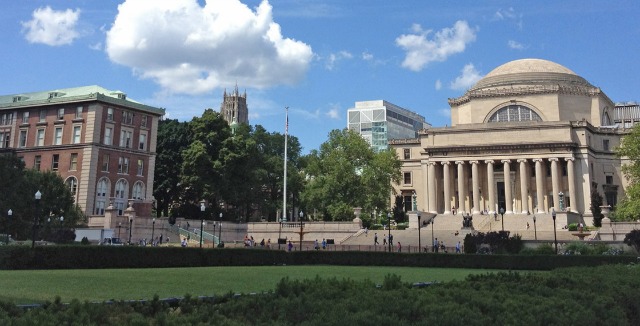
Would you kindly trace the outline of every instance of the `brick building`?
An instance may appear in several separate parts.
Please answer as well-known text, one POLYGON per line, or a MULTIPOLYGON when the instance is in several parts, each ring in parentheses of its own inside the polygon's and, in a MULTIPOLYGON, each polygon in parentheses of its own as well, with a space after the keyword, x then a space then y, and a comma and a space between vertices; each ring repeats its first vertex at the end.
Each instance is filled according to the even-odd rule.
POLYGON ((129 199, 133 199, 135 209, 140 216, 150 216, 151 210, 158 120, 163 116, 164 110, 139 103, 130 99, 123 92, 106 90, 98 85, 0 96, 0 151, 13 151, 24 161, 26 168, 56 171, 63 179, 75 197, 76 202, 87 216, 102 215, 112 199, 119 215, 123 214, 129 199))

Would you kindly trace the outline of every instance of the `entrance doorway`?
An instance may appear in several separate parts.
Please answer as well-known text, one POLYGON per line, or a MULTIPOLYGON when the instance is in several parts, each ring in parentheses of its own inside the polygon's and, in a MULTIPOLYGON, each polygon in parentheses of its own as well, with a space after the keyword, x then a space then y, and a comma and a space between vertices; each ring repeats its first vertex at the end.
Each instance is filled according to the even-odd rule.
POLYGON ((497 187, 497 201, 498 207, 497 211, 499 212, 500 208, 504 208, 506 211, 505 191, 505 183, 502 181, 498 181, 496 185, 497 187))

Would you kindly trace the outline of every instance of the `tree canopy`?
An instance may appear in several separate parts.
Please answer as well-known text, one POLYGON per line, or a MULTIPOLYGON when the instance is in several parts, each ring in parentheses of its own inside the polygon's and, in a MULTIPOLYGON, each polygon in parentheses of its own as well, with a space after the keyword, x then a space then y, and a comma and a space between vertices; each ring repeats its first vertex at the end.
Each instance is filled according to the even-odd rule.
POLYGON ((353 218, 354 207, 361 207, 364 214, 360 216, 365 219, 375 210, 381 212, 389 209, 391 195, 393 191, 392 182, 399 182, 401 163, 393 151, 389 150, 376 153, 370 146, 368 142, 355 132, 347 130, 332 130, 329 135, 329 139, 322 144, 319 151, 314 150, 307 156, 307 165, 304 171, 307 179, 307 184, 302 194, 303 203, 307 210, 314 209, 322 212, 326 220, 349 220, 353 218))
POLYGON ((616 207, 612 219, 618 221, 631 221, 640 219, 640 124, 636 124, 630 133, 623 137, 620 146, 616 148, 616 155, 625 160, 623 165, 622 170, 630 185, 626 188, 626 197, 619 202, 616 207))

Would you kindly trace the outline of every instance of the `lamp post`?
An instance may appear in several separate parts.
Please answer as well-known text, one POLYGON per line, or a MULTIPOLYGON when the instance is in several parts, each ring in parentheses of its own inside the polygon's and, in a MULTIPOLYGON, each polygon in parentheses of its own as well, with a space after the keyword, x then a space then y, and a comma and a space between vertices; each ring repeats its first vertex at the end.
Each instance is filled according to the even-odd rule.
POLYGON ((389 252, 392 252, 391 237, 391 226, 390 222, 391 214, 390 212, 387 213, 388 221, 388 240, 389 252))
POLYGON ((39 220, 40 206, 40 202, 42 194, 39 190, 35 193, 35 203, 36 213, 34 217, 33 227, 32 234, 32 248, 35 248, 35 240, 37 236, 37 229, 39 220))
POLYGON ((223 214, 222 211, 219 215, 220 220, 219 221, 218 232, 219 230, 219 241, 220 245, 222 243, 221 238, 222 221, 223 214))
POLYGON ((301 209, 299 213, 300 231, 300 239, 299 250, 302 251, 302 247, 303 231, 303 221, 302 223, 304 213, 303 212, 301 209))
POLYGON ((552 216, 554 227, 554 240, 555 250, 556 256, 558 253, 558 249, 557 245, 558 245, 557 241, 556 230, 556 212, 554 208, 552 210, 552 216))
POLYGON ((434 225, 435 217, 434 215, 431 219, 431 224, 432 228, 431 228, 432 230, 431 234, 432 236, 431 243, 434 245, 433 252, 435 252, 435 248, 434 235, 434 225))
POLYGON ((6 245, 10 244, 9 243, 9 222, 13 212, 12 211, 10 208, 7 213, 7 220, 6 237, 6 245))
POLYGON ((122 224, 120 221, 118 224, 118 231, 119 229, 118 234, 118 238, 121 239, 121 230, 122 224))
POLYGON ((279 227, 278 242, 277 240, 278 244, 278 250, 282 249, 281 248, 280 243, 282 227, 282 218, 281 216, 278 222, 279 222, 279 227))
POLYGON ((504 231, 504 208, 501 207, 500 209, 501 219, 502 227, 502 231, 504 231))
POLYGON ((151 242, 153 246, 154 243, 154 236, 155 226, 156 218, 154 218, 156 217, 152 218, 152 231, 151 242))
POLYGON ((537 239, 537 232, 536 221, 536 217, 537 216, 533 215, 534 229, 534 235, 536 241, 537 239))
POLYGON ((128 241, 129 245, 131 245, 132 235, 132 228, 133 218, 131 217, 129 217, 129 225, 130 223, 129 230, 129 237, 128 241))
POLYGON ((418 252, 421 252, 421 218, 421 214, 419 213, 417 214, 418 220, 418 237, 419 243, 418 248, 418 252))
POLYGON ((202 248, 203 244, 203 237, 204 219, 204 214, 206 209, 204 200, 202 201, 201 202, 200 208, 201 214, 201 219, 200 238, 200 248, 202 248))

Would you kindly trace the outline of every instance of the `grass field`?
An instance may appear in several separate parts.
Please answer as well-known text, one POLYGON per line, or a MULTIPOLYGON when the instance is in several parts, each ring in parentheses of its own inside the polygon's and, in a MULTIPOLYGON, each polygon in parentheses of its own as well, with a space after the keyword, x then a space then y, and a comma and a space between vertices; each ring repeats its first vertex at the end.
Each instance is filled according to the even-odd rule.
POLYGON ((350 278, 358 280, 368 279, 380 284, 388 273, 401 276, 403 282, 418 282, 463 280, 467 275, 494 272, 486 270, 400 267, 304 266, 260 266, 258 267, 213 267, 191 268, 141 269, 68 270, 0 271, 0 300, 21 304, 53 301, 57 295, 66 303, 75 298, 84 301, 126 300, 151 299, 156 294, 161 298, 181 297, 187 294, 194 296, 205 296, 225 294, 229 292, 246 293, 266 291, 274 289, 279 280, 286 276, 292 279, 305 279, 319 276, 325 278, 350 278))

